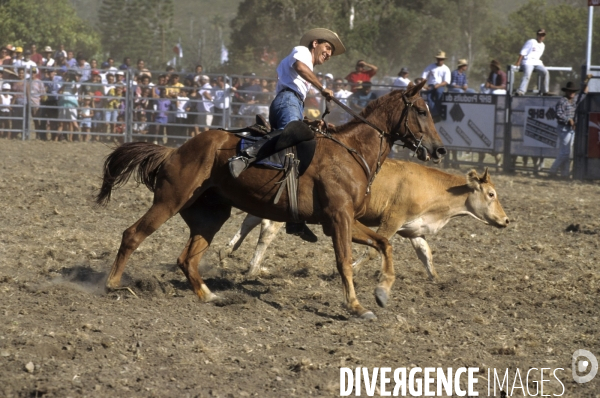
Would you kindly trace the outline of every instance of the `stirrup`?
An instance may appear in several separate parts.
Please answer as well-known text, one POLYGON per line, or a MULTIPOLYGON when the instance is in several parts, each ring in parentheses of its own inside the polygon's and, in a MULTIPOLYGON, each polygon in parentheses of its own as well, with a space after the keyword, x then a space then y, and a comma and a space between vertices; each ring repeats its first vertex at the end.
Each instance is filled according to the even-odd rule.
POLYGON ((242 156, 236 156, 228 159, 230 172, 234 178, 238 178, 241 173, 248 168, 250 163, 250 159, 242 156))

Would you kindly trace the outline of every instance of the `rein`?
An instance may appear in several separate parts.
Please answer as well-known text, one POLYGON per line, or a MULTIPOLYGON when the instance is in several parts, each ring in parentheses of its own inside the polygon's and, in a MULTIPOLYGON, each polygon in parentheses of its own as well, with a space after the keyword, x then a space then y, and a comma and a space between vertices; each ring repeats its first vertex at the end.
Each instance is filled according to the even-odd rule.
MULTIPOLYGON (((380 139, 380 145, 375 172, 371 175, 370 169, 365 158, 353 148, 349 147, 330 134, 327 130, 323 132, 319 130, 320 133, 343 147, 350 152, 357 155, 362 162, 368 179, 368 183, 365 196, 369 194, 371 186, 376 176, 381 168, 381 160, 383 152, 383 140, 386 135, 392 137, 393 135, 381 129, 354 111, 335 97, 330 97, 334 102, 348 113, 374 129, 379 133, 380 139)), ((422 145, 423 135, 418 141, 408 124, 408 113, 409 109, 413 109, 413 102, 409 101, 403 92, 402 97, 405 106, 399 119, 397 127, 393 130, 399 130, 404 119, 405 134, 400 138, 405 138, 409 133, 417 143, 415 153, 422 145)), ((324 120, 325 116, 330 113, 328 105, 326 101, 326 109, 321 119, 324 120)), ((404 148, 406 146, 403 141, 404 148)))

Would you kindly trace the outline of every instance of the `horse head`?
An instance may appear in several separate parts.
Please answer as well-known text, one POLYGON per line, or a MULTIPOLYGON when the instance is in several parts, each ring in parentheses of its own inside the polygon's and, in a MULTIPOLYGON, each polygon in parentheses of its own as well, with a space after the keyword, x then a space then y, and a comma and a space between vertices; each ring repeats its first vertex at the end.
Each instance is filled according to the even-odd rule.
POLYGON ((419 159, 423 161, 431 160, 435 163, 439 163, 443 157, 447 152, 441 139, 436 129, 428 107, 420 93, 426 82, 424 81, 417 85, 409 84, 408 88, 404 92, 399 90, 388 94, 395 101, 389 101, 395 104, 397 101, 402 100, 402 108, 395 107, 395 117, 396 121, 391 130, 392 138, 395 140, 399 139, 403 142, 404 146, 414 151, 419 159))

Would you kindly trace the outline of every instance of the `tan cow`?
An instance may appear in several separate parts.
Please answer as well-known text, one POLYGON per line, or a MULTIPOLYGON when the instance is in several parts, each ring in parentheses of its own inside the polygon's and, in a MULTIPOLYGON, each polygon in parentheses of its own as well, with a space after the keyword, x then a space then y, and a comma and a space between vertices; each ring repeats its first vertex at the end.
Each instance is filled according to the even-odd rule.
MULTIPOLYGON (((497 194, 486 167, 483 176, 479 177, 475 170, 469 171, 465 177, 451 174, 411 162, 388 159, 384 164, 372 187, 371 197, 365 215, 358 220, 369 227, 379 227, 377 232, 388 239, 392 238, 395 233, 409 239, 432 280, 438 279, 438 275, 433 266, 431 249, 425 239, 426 235, 434 234, 455 217, 468 215, 487 224, 500 228, 508 227, 509 220, 498 200, 497 194)), ((267 248, 283 224, 248 215, 244 221, 241 228, 221 253, 221 258, 237 249, 250 231, 262 222, 260 238, 247 276, 256 276, 261 271, 260 264, 267 248)), ((357 273, 362 264, 378 255, 375 249, 370 249, 368 253, 353 264, 357 273)))

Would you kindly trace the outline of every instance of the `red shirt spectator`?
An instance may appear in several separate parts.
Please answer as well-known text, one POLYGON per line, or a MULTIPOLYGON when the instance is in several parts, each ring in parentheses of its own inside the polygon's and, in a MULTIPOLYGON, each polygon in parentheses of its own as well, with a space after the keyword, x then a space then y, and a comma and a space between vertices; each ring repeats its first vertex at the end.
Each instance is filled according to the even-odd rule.
POLYGON ((357 87, 363 82, 370 82, 371 78, 376 74, 378 69, 377 66, 367 63, 363 60, 356 61, 357 62, 355 71, 352 72, 345 78, 349 83, 353 92, 356 91, 357 87), (365 70, 365 67, 370 68, 365 70))
POLYGON ((32 44, 30 50, 31 48, 31 55, 30 57, 31 61, 35 62, 38 66, 44 66, 42 65, 43 61, 43 55, 39 53, 37 53, 37 46, 34 44, 32 44))

